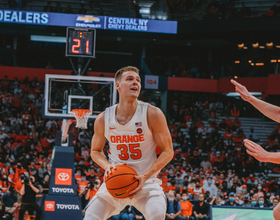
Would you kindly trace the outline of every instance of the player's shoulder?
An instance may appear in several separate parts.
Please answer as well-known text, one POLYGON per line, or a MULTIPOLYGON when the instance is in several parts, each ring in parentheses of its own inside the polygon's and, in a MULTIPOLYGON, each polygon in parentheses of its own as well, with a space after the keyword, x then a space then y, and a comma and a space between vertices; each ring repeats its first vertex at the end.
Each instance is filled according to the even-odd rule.
POLYGON ((152 116, 150 117, 157 116, 162 116, 163 114, 163 113, 160 108, 154 106, 149 104, 147 110, 148 116, 152 116))
POLYGON ((166 121, 165 117, 162 111, 157 107, 150 105, 148 105, 147 114, 147 118, 148 124, 151 130, 153 130, 154 126, 159 126, 157 125, 163 126, 166 122, 166 121))
POLYGON ((105 120, 105 111, 103 111, 103 112, 99 114, 95 120, 95 125, 99 126, 102 125, 104 126, 105 120))

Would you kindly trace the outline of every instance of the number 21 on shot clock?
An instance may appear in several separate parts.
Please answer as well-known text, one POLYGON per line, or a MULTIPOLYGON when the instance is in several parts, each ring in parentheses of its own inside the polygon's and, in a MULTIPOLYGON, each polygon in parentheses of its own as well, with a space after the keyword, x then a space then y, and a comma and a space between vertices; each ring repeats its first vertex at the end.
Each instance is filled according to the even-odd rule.
POLYGON ((89 28, 85 28, 67 27, 66 38, 66 56, 79 57, 83 57, 94 58, 95 56, 95 48, 96 30, 94 29, 89 28))

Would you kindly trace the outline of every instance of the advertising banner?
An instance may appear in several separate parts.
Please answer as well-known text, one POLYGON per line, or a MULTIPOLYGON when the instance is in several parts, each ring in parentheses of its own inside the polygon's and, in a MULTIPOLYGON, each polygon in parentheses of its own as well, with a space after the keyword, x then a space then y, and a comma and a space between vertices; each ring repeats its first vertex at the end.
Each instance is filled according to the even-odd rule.
POLYGON ((77 197, 69 197, 66 199, 62 196, 58 196, 46 195, 45 200, 42 206, 42 213, 41 220, 49 220, 51 219, 55 220, 62 219, 69 219, 81 220, 83 219, 82 214, 81 200, 77 197))
POLYGON ((159 76, 149 75, 145 75, 145 81, 144 88, 147 89, 153 89, 157 90, 159 86, 159 76))
POLYGON ((76 194, 75 179, 73 169, 74 171, 74 152, 73 147, 63 147, 57 146, 53 149, 52 162, 52 169, 51 174, 52 172, 49 189, 49 194, 52 195, 56 195, 67 196, 71 195, 76 196, 76 194))
POLYGON ((262 208, 257 209, 255 208, 240 208, 220 207, 214 206, 211 208, 212 218, 210 219, 221 220, 270 220, 274 220, 273 215, 273 211, 272 209, 262 208))
POLYGON ((29 24, 39 25, 54 26, 73 27, 94 28, 98 29, 121 30, 128 31, 149 32, 158 33, 177 34, 177 21, 164 21, 143 19, 133 18, 128 18, 105 16, 86 15, 68 14, 61 13, 41 12, 24 11, 12 10, 0 9, 0 23, 29 24))

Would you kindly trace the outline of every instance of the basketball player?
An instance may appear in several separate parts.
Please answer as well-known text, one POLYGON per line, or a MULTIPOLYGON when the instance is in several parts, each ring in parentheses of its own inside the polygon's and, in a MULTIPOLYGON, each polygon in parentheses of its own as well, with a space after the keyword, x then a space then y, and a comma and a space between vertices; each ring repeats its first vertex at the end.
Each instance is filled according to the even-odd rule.
POLYGON ((128 66, 117 71, 115 75, 115 86, 119 93, 119 104, 113 106, 108 108, 97 117, 94 126, 94 135, 92 139, 91 156, 94 161, 105 170, 105 176, 111 173, 111 169, 115 169, 116 164, 121 164, 125 163, 133 168, 137 172, 139 183, 138 187, 129 194, 133 197, 125 199, 118 199, 110 195, 104 182, 99 190, 86 207, 86 211, 84 220, 105 220, 111 216, 117 214, 128 205, 133 205, 144 215, 147 220, 164 220, 166 212, 166 198, 160 185, 161 181, 156 177, 158 172, 172 160, 174 154, 172 144, 171 136, 167 126, 165 117, 161 110, 146 103, 137 100, 141 87, 139 71, 136 67, 128 66), (102 152, 107 138, 110 146, 109 162, 102 152), (159 157, 156 156, 156 146, 160 146, 161 152, 159 157), (137 137, 130 143, 125 139, 129 136, 137 137), (140 134, 142 138, 137 138, 140 134))
MULTIPOLYGON (((279 123, 280 123, 280 107, 267 103, 253 96, 248 92, 247 88, 234 80, 231 80, 231 83, 235 85, 235 89, 240 95, 243 100, 248 102, 251 104, 266 116, 271 119, 279 123)), ((280 164, 280 152, 268 152, 265 150, 259 145, 245 138, 244 142, 247 149, 247 153, 252 156, 254 157, 261 162, 266 162, 280 164)), ((275 220, 280 220, 280 202, 273 210, 273 215, 275 220)))

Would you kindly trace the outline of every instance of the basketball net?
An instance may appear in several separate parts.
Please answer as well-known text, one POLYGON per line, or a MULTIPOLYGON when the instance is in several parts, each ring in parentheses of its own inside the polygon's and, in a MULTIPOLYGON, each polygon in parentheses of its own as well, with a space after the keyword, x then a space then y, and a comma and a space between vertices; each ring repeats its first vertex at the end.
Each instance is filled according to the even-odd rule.
POLYGON ((87 109, 73 109, 71 112, 72 116, 73 114, 76 120, 76 127, 79 128, 83 129, 87 129, 87 123, 88 119, 91 114, 91 110, 87 109))

